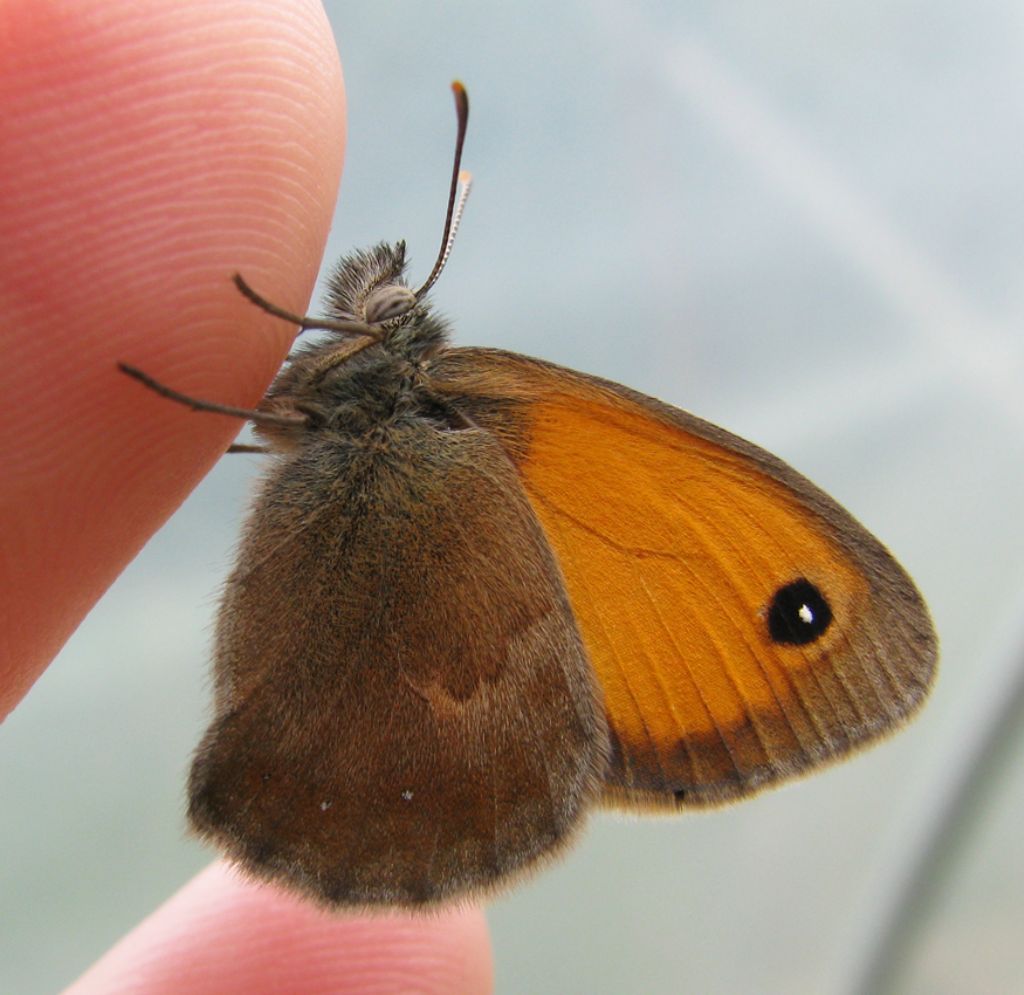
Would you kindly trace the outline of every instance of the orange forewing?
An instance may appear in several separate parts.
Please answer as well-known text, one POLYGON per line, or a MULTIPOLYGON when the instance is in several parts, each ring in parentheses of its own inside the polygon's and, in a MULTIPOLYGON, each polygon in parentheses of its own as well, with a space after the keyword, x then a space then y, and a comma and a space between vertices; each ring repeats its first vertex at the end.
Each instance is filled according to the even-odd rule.
POLYGON ((925 607, 913 584, 880 543, 823 492, 776 458, 706 422, 615 384, 497 350, 459 349, 442 354, 431 369, 431 380, 472 422, 497 434, 513 461, 559 563, 590 661, 602 684, 612 744, 605 800, 627 804, 704 805, 727 801, 839 755, 899 725, 924 698, 934 670, 936 643, 925 607), (833 620, 819 639, 806 645, 781 644, 770 637, 767 613, 777 590, 804 579, 826 596, 833 620))

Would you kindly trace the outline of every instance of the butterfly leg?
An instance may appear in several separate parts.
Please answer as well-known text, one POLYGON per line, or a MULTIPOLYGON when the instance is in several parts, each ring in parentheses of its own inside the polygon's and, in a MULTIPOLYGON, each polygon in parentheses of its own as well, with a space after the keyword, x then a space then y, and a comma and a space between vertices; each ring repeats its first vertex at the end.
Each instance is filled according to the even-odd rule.
POLYGON ((225 452, 229 454, 241 453, 242 454, 268 454, 273 451, 268 447, 256 445, 242 444, 231 444, 225 452))

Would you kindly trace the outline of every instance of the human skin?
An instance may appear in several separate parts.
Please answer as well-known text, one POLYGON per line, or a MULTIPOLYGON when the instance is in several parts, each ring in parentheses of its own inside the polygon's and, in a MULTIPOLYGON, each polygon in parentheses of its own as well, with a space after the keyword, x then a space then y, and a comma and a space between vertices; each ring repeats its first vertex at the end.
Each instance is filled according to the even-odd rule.
MULTIPOLYGON (((280 306, 304 312, 319 266, 340 178, 344 144, 344 89, 335 45, 320 3, 311 0, 10 0, 0 8, 0 247, 0 319, 3 345, 4 415, 0 422, 0 517, 4 536, 0 551, 0 716, 15 706, 112 581, 184 499, 237 435, 239 421, 159 402, 114 367, 124 359, 193 395, 244 407, 255 406, 289 348, 294 330, 244 301, 228 281, 236 270, 280 306)), ((247 881, 218 863, 189 883, 68 990, 74 992, 203 992, 490 991, 491 967, 486 928, 479 910, 366 918, 330 916, 289 895, 247 881)))

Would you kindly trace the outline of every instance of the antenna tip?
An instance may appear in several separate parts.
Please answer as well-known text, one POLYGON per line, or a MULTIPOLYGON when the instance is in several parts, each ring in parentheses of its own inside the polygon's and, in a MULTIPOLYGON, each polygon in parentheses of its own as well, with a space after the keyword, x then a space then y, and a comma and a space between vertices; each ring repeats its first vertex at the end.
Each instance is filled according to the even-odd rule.
POLYGON ((469 170, 461 169, 458 174, 458 180, 461 185, 468 188, 472 183, 473 179, 473 175, 469 170))
POLYGON ((455 98, 458 116, 462 119, 468 117, 469 106, 468 95, 467 91, 461 81, 456 80, 451 83, 451 88, 455 98))

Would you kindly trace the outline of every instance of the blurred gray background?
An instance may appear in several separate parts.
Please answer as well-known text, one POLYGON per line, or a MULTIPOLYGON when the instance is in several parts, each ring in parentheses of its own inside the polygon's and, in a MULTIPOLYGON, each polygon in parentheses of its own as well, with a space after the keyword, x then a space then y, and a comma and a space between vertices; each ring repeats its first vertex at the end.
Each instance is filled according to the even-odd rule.
MULTIPOLYGON (((465 161, 477 180, 451 264, 433 295, 465 344, 499 345, 624 382, 704 416, 778 453, 841 500, 899 556, 928 598, 943 642, 942 671, 932 702, 908 731, 845 765, 728 810, 655 821, 600 814, 570 857, 490 907, 500 993, 823 993, 859 991, 886 938, 897 937, 890 990, 917 993, 1024 991, 1024 738, 1004 714, 1024 664, 1024 392, 1021 388, 1024 238, 1024 15, 1019 4, 992 2, 622 2, 384 3, 328 3, 348 80, 350 137, 342 197, 326 259, 382 239, 408 239, 415 278, 427 270, 439 234, 453 126, 449 80, 465 80, 474 105, 465 161), (999 728, 999 749, 984 751, 986 737, 999 728), (912 886, 922 865, 930 888, 912 886)), ((183 830, 183 784, 190 753, 207 718, 207 659, 214 606, 258 460, 225 459, 115 585, 0 733, 0 991, 28 995, 56 990, 211 859, 183 830)))

